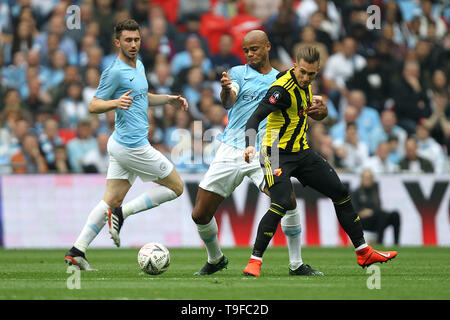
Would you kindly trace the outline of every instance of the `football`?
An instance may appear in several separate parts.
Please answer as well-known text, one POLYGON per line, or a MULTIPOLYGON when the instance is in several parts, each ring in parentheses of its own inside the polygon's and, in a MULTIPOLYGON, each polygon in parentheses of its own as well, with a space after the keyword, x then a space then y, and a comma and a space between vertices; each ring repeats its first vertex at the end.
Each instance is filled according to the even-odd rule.
POLYGON ((152 275, 157 275, 161 274, 167 270, 170 264, 170 254, 168 249, 164 245, 154 242, 145 244, 139 251, 138 256, 138 263, 140 268, 146 273, 152 275))

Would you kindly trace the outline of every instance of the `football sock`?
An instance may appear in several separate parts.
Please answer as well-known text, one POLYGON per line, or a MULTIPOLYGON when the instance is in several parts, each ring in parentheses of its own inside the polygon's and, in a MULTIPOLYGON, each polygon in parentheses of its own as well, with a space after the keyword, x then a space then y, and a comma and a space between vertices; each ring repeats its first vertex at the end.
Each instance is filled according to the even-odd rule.
POLYGON ((198 232, 200 237, 203 241, 205 245, 207 251, 208 259, 208 263, 214 264, 218 262, 223 255, 219 245, 218 236, 217 238, 218 230, 218 225, 214 216, 209 223, 203 225, 201 224, 196 224, 198 232))
POLYGON ((342 201, 338 202, 334 202, 334 205, 339 223, 350 238, 355 248, 359 247, 365 243, 362 224, 359 217, 355 211, 351 202, 350 195, 342 201))
POLYGON ((122 211, 124 219, 133 214, 156 207, 163 203, 177 198, 176 193, 172 190, 164 186, 156 186, 147 192, 128 202, 122 206, 122 211))
POLYGON ((297 209, 292 210, 288 210, 285 215, 281 220, 281 228, 286 237, 288 247, 290 266, 294 270, 303 264, 301 250, 301 230, 300 215, 297 209))
POLYGON ((109 206, 102 199, 94 208, 90 213, 87 220, 80 234, 73 245, 82 252, 86 252, 88 246, 94 239, 98 234, 105 224, 105 212, 109 206))
POLYGON ((262 257, 276 231, 278 224, 284 215, 285 215, 286 211, 283 207, 277 204, 272 202, 270 208, 263 217, 260 222, 258 226, 257 234, 253 249, 252 255, 258 257, 262 257))

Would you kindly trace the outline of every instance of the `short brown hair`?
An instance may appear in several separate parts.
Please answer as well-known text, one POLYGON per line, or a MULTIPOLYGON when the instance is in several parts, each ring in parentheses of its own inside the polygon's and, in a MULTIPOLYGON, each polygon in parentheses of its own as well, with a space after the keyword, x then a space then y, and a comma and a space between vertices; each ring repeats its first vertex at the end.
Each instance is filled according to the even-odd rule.
POLYGON ((306 62, 310 64, 311 64, 317 61, 320 65, 320 54, 316 47, 306 46, 305 47, 301 47, 298 51, 296 57, 296 61, 298 62, 302 59, 306 62))
POLYGON ((114 28, 115 39, 119 39, 123 30, 133 31, 138 30, 140 31, 140 27, 138 23, 133 19, 127 19, 125 20, 120 22, 116 24, 116 25, 114 28))

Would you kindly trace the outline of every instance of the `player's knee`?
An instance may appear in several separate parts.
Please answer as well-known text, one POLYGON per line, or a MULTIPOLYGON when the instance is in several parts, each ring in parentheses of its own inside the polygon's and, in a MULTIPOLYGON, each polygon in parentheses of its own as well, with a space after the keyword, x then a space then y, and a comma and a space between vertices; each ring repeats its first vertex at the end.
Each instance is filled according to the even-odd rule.
POLYGON ((339 187, 339 189, 335 193, 331 199, 334 203, 339 203, 346 200, 350 195, 349 190, 347 186, 343 184, 342 183, 339 187))
POLYGON ((210 221, 212 217, 206 212, 202 210, 198 210, 200 209, 196 206, 193 211, 191 215, 192 219, 194 222, 194 223, 203 225, 204 224, 208 224, 210 221))
POLYGON ((272 200, 272 203, 274 203, 279 206, 280 206, 286 210, 291 210, 295 209, 296 205, 292 202, 292 200, 290 196, 286 196, 282 197, 272 200))

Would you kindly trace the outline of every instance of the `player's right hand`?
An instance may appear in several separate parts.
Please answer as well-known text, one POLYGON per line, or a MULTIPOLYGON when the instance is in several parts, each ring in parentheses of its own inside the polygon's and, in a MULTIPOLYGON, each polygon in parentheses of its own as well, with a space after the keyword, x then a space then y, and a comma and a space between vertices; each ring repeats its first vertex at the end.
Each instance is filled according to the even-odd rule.
POLYGON ((250 163, 253 159, 255 155, 256 151, 256 148, 252 146, 248 146, 244 151, 244 160, 248 163, 250 163))
POLYGON ((133 98, 128 95, 133 91, 131 90, 128 91, 121 96, 119 97, 118 102, 117 108, 128 110, 133 101, 133 98))
POLYGON ((221 83, 222 88, 226 90, 231 90, 231 79, 227 72, 222 72, 222 77, 220 81, 221 83))

